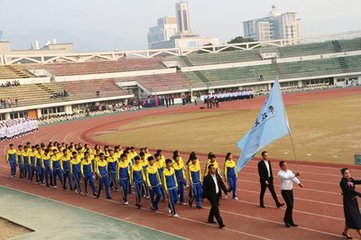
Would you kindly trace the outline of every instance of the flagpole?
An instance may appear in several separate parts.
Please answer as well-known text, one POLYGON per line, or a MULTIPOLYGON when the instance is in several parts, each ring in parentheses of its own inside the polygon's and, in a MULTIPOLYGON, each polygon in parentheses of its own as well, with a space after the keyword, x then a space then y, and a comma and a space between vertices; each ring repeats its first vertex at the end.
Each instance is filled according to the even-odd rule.
POLYGON ((289 133, 289 134, 291 142, 293 153, 296 164, 297 166, 298 164, 298 160, 296 154, 294 143, 293 138, 290 130, 289 133))

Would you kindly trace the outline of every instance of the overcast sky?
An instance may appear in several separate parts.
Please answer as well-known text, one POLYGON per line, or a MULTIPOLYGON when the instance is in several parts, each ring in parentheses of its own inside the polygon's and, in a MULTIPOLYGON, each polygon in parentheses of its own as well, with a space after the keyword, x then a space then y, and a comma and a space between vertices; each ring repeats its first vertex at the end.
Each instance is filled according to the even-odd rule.
MULTIPOLYGON (((29 48, 31 42, 39 39, 42 46, 48 40, 56 38, 60 42, 74 42, 76 51, 82 52, 89 51, 147 49, 146 35, 149 27, 155 25, 158 17, 175 15, 175 0, 0 0, 0 28, 4 33, 5 39, 11 41, 13 49, 29 48)), ((271 9, 274 4, 280 12, 293 11, 298 13, 297 17, 302 19, 301 32, 302 37, 355 30, 361 30, 361 0, 253 0, 249 1, 237 0, 189 0, 191 25, 193 31, 205 37, 219 37, 223 44, 232 38, 243 34, 242 21, 267 16, 271 9)))

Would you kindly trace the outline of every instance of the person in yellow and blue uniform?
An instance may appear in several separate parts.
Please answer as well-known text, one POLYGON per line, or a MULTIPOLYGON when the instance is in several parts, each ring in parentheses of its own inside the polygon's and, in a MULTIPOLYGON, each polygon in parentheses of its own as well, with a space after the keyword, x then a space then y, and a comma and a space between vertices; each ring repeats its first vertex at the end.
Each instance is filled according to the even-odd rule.
POLYGON ((183 205, 187 205, 186 204, 184 201, 184 187, 187 185, 185 172, 184 165, 183 161, 181 161, 181 157, 178 153, 174 153, 173 160, 174 158, 173 166, 177 180, 178 188, 179 199, 181 204, 183 205))
POLYGON ((91 161, 89 152, 84 152, 84 157, 81 162, 81 172, 83 176, 84 180, 84 191, 86 196, 88 194, 87 189, 88 182, 91 187, 93 195, 93 196, 97 196, 96 190, 94 182, 94 175, 92 167, 92 161, 91 161))
POLYGON ((101 191, 102 187, 104 186, 107 200, 108 199, 111 199, 110 193, 109 180, 109 175, 107 170, 108 168, 108 162, 109 161, 105 160, 105 157, 103 153, 99 153, 99 158, 95 165, 97 175, 99 180, 98 193, 97 198, 99 198, 101 191))
POLYGON ((36 172, 36 164, 35 166, 36 160, 36 155, 37 153, 36 146, 32 146, 31 149, 31 151, 29 151, 30 165, 30 172, 29 176, 31 181, 33 181, 33 178, 36 172))
POLYGON ((140 158, 137 154, 134 158, 134 165, 132 165, 131 172, 131 181, 133 184, 135 188, 136 196, 136 205, 138 208, 139 210, 142 206, 141 203, 142 191, 143 181, 145 177, 144 176, 143 167, 141 163, 140 158))
POLYGON ((37 152, 35 156, 36 160, 36 165, 35 163, 36 169, 36 181, 39 185, 40 183, 44 185, 44 171, 42 161, 42 157, 45 151, 39 147, 37 148, 37 152))
POLYGON ((56 179, 59 178, 60 182, 63 183, 62 172, 61 168, 61 164, 60 157, 61 159, 61 154, 59 154, 57 149, 54 149, 53 151, 53 155, 51 159, 52 160, 53 178, 54 188, 57 188, 57 183, 56 179))
POLYGON ((150 156, 148 159, 149 165, 146 172, 147 183, 150 191, 150 195, 152 207, 151 206, 152 211, 157 211, 158 209, 158 204, 160 199, 162 195, 161 190, 161 180, 158 171, 157 166, 156 166, 154 161, 154 157, 150 156))
POLYGON ((24 163, 23 176, 24 178, 30 180, 30 164, 29 151, 28 146, 24 146, 24 150, 22 151, 23 165, 24 163))
POLYGON ((75 150, 72 154, 72 157, 70 163, 71 174, 74 176, 76 184, 74 187, 75 188, 76 186, 76 192, 82 193, 81 184, 80 186, 80 181, 82 173, 81 170, 81 159, 77 156, 77 152, 75 150))
POLYGON ((9 146, 10 149, 6 151, 6 162, 10 164, 10 169, 11 177, 15 177, 16 175, 16 154, 17 152, 15 148, 14 150, 14 146, 15 145, 11 144, 9 146))
POLYGON ((198 209, 202 209, 201 205, 202 187, 202 178, 200 166, 198 159, 194 156, 189 160, 191 160, 191 164, 189 166, 189 180, 190 184, 192 187, 192 191, 193 195, 192 196, 189 200, 189 206, 192 207, 192 203, 195 198, 196 202, 196 206, 198 209))
POLYGON ((128 160, 127 162, 127 157, 125 154, 121 154, 121 159, 118 164, 117 171, 117 178, 119 181, 120 185, 122 189, 123 197, 123 201, 124 205, 128 205, 128 198, 127 198, 129 190, 128 192, 128 190, 130 182, 130 166, 128 160))
POLYGON ((164 188, 169 198, 168 200, 169 202, 168 207, 172 216, 175 217, 179 217, 177 213, 176 212, 176 205, 178 198, 178 186, 175 171, 172 167, 172 160, 168 159, 166 159, 165 164, 166 162, 166 167, 163 173, 163 176, 164 188))
POLYGON ((117 168, 118 160, 116 156, 114 156, 114 152, 113 150, 109 150, 109 155, 107 159, 108 164, 108 168, 107 170, 109 174, 110 178, 110 181, 113 183, 111 184, 115 189, 117 191, 118 191, 118 187, 116 175, 117 173, 117 168))
MULTIPOLYGON (((143 173, 146 173, 146 169, 148 168, 148 159, 147 161, 148 156, 146 156, 144 152, 140 152, 139 154, 140 158, 140 162, 142 166, 143 170, 143 173)), ((147 186, 146 178, 143 178, 142 190, 142 194, 145 198, 149 199, 149 188, 147 186)))
MULTIPOLYGON (((158 150, 156 154, 154 154, 155 162, 156 168, 157 166, 159 176, 161 180, 162 181, 163 181, 163 174, 165 163, 165 159, 163 162, 162 157, 163 156, 158 153, 159 151, 161 154, 161 150, 158 150)), ((165 201, 166 195, 166 191, 165 193, 163 182, 162 182, 162 186, 160 187, 162 195, 162 201, 165 201)))
POLYGON ((20 178, 23 178, 24 176, 24 171, 23 154, 23 147, 22 145, 18 145, 18 151, 16 153, 16 157, 19 168, 19 174, 20 178))
POLYGON ((226 155, 224 167, 224 172, 225 180, 228 182, 229 186, 229 190, 227 191, 232 191, 232 195, 233 199, 238 200, 236 193, 237 187, 237 181, 236 164, 234 160, 233 161, 232 153, 228 152, 226 155))
POLYGON ((52 166, 51 159, 50 150, 48 149, 47 148, 42 156, 42 168, 43 168, 46 185, 48 188, 49 186, 49 177, 50 179, 50 185, 54 186, 53 185, 52 166))
POLYGON ((64 149, 60 158, 61 169, 63 174, 63 182, 62 186, 65 191, 66 189, 66 182, 68 178, 70 190, 73 191, 73 187, 71 171, 71 155, 69 154, 67 149, 64 149))

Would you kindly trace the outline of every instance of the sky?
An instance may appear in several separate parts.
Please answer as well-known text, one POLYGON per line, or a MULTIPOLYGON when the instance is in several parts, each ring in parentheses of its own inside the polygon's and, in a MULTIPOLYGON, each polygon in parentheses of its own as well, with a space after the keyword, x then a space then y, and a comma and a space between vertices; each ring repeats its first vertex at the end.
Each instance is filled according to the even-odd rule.
MULTIPOLYGON (((12 49, 28 49, 34 40, 39 40, 42 46, 49 40, 57 39, 57 42, 75 42, 75 51, 80 52, 93 51, 138 50, 147 48, 147 34, 149 27, 156 25, 157 18, 165 16, 175 16, 175 0, 0 0, 0 31, 3 31, 4 39, 10 41, 12 49)), ((301 19, 301 37, 305 37, 319 35, 357 30, 361 30, 361 0, 254 0, 250 1, 234 0, 188 0, 190 9, 190 18, 192 30, 204 37, 218 37, 222 44, 237 36, 243 35, 243 21, 267 16, 271 9, 272 4, 276 6, 279 12, 297 12, 297 17, 301 19)))

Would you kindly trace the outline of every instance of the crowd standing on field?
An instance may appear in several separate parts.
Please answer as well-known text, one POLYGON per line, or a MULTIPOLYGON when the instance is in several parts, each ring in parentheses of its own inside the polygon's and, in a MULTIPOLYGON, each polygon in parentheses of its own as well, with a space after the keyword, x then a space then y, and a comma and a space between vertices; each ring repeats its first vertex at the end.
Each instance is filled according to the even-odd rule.
POLYGON ((38 121, 34 119, 30 119, 20 118, 18 119, 12 119, 0 121, 0 141, 10 141, 17 138, 25 135, 34 133, 34 132, 38 131, 38 121))

